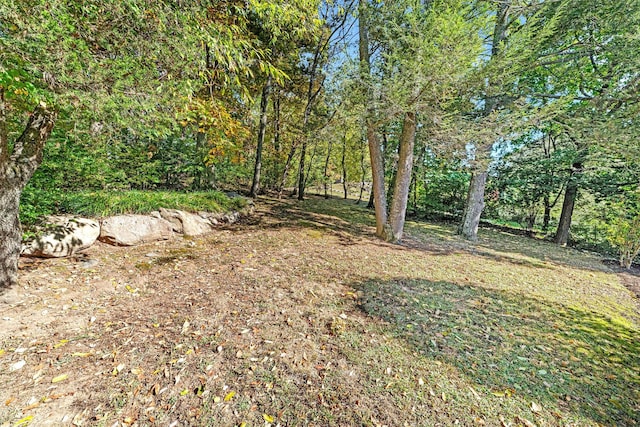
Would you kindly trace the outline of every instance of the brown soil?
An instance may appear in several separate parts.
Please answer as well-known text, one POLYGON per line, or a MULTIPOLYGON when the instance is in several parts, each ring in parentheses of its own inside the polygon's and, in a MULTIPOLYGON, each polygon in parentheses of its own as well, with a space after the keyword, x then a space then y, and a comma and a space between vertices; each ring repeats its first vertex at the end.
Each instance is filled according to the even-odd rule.
POLYGON ((384 400, 373 403, 351 391, 359 389, 358 376, 332 345, 332 339, 345 322, 364 323, 347 283, 356 277, 331 265, 333 256, 344 255, 343 262, 351 257, 372 256, 381 244, 373 239, 365 239, 339 231, 329 232, 291 227, 285 211, 263 206, 254 217, 201 238, 175 240, 124 248, 97 243, 75 259, 21 260, 20 286, 1 295, 0 366, 0 426, 22 422, 37 425, 137 425, 238 425, 244 419, 263 422, 271 418, 305 420, 313 424, 313 413, 344 408, 340 424, 352 424, 359 406, 369 421, 374 417, 368 407, 391 421, 401 413, 384 400), (323 402, 322 388, 328 372, 344 375, 345 402, 323 402), (278 388, 291 387, 300 388, 299 402, 278 402, 278 388), (278 384, 281 377, 300 384, 278 384), (200 413, 215 414, 215 418, 202 419, 200 413))

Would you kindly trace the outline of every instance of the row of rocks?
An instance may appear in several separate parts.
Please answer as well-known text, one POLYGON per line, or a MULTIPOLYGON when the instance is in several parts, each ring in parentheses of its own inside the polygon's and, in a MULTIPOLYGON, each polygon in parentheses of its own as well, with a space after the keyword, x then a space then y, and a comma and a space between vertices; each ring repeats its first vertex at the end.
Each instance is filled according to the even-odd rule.
POLYGON ((109 217, 99 221, 85 218, 49 217, 38 235, 24 242, 21 251, 21 256, 40 257, 66 257, 88 248, 98 240, 115 246, 131 246, 161 240, 167 240, 177 235, 196 236, 211 232, 216 225, 236 222, 242 214, 250 214, 251 206, 244 211, 220 214, 206 212, 192 213, 174 209, 161 209, 148 215, 121 215, 109 217))

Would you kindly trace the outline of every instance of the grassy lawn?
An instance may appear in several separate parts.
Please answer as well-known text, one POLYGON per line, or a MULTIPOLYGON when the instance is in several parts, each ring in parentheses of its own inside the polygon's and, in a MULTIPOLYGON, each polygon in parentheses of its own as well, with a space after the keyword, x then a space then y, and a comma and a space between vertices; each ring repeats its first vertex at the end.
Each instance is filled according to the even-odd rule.
POLYGON ((640 326, 638 301, 597 257, 539 241, 483 229, 477 246, 460 240, 449 225, 409 222, 403 245, 390 245, 373 238, 373 214, 349 201, 311 198, 303 202, 260 199, 255 216, 202 238, 176 240, 131 248, 99 247, 88 255, 100 261, 97 267, 84 271, 68 260, 51 260, 22 274, 26 303, 3 311, 3 318, 28 319, 28 323, 5 322, 0 338, 1 425, 66 419, 97 426, 128 425, 313 426, 632 426, 640 423, 640 326), (21 370, 9 371, 20 358, 27 362, 21 370))

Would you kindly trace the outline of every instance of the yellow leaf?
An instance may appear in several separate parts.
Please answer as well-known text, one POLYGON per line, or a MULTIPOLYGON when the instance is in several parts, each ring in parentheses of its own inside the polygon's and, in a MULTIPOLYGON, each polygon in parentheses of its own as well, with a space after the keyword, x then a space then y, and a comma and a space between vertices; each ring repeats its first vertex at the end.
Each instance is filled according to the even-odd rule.
POLYGON ((180 394, 182 396, 184 396, 188 394, 189 392, 189 390, 187 389, 185 389, 181 391, 180 394))
POLYGON ((62 374, 60 375, 55 377, 50 381, 53 383, 57 383, 65 380, 68 378, 68 374, 62 374))
POLYGON ((5 354, 6 351, 4 349, 0 349, 0 356, 4 354, 5 354))
POLYGON ((246 427, 247 425, 247 423, 246 422, 242 422, 239 426, 240 427, 246 427))
POLYGON ((141 375, 143 372, 144 371, 140 368, 132 368, 131 371, 132 374, 137 375, 141 375))
POLYGON ((266 414, 264 414, 262 415, 264 420, 269 423, 273 423, 275 420, 273 416, 266 414))
POLYGON ((236 393, 237 392, 231 391, 224 397, 224 401, 227 402, 231 400, 232 400, 236 393))
POLYGON ((69 340, 64 339, 62 340, 61 340, 56 344, 52 347, 57 348, 64 346, 67 342, 68 344, 69 340))
POLYGON ((29 415, 25 417, 16 422, 17 423, 13 425, 15 426, 26 426, 30 424, 33 418, 33 415, 29 415))
POLYGON ((73 353, 72 356, 77 357, 87 357, 91 355, 93 353, 83 352, 75 352, 77 353, 73 353))

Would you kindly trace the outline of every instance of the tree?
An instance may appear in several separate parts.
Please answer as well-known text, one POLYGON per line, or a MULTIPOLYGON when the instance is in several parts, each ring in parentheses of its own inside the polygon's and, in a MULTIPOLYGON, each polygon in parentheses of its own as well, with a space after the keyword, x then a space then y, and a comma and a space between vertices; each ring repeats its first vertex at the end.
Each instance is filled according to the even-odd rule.
POLYGON ((366 132, 370 150, 372 168, 374 203, 376 211, 377 234, 386 240, 395 242, 401 240, 403 231, 413 167, 413 156, 416 139, 416 132, 419 125, 436 128, 444 119, 455 98, 454 88, 462 83, 467 76, 473 62, 481 52, 481 43, 478 34, 480 21, 470 18, 469 9, 463 2, 451 1, 422 2, 418 1, 403 1, 382 5, 375 9, 364 2, 360 2, 360 60, 361 78, 367 94, 364 98, 367 108, 366 132), (382 152, 377 133, 385 124, 394 121, 399 124, 400 132, 397 137, 398 159, 396 171, 391 178, 393 192, 390 209, 387 213, 382 152), (371 64, 369 52, 369 34, 381 48, 375 62, 371 64), (369 9, 377 12, 375 21, 370 22, 369 9))
MULTIPOLYGON (((22 189, 41 161, 44 143, 51 132, 68 133, 95 143, 119 136, 124 131, 137 138, 159 140, 181 132, 175 116, 193 117, 196 130, 200 132, 201 117, 194 113, 201 107, 222 107, 225 99, 240 99, 247 93, 241 79, 252 75, 251 69, 262 61, 264 54, 247 27, 247 8, 244 1, 209 1, 177 5, 168 1, 129 0, 115 3, 99 0, 84 2, 65 0, 42 1, 33 0, 22 2, 2 2, 0 7, 0 92, 2 96, 0 112, 0 147, 2 158, 0 169, 0 236, 3 240, 0 262, 3 266, 0 287, 8 287, 16 282, 17 256, 21 236, 17 205, 22 189), (26 128, 19 129, 27 111, 32 111, 26 128), (202 92, 210 94, 206 102, 194 102, 202 92)), ((252 0, 249 9, 257 10, 267 2, 252 0)))

